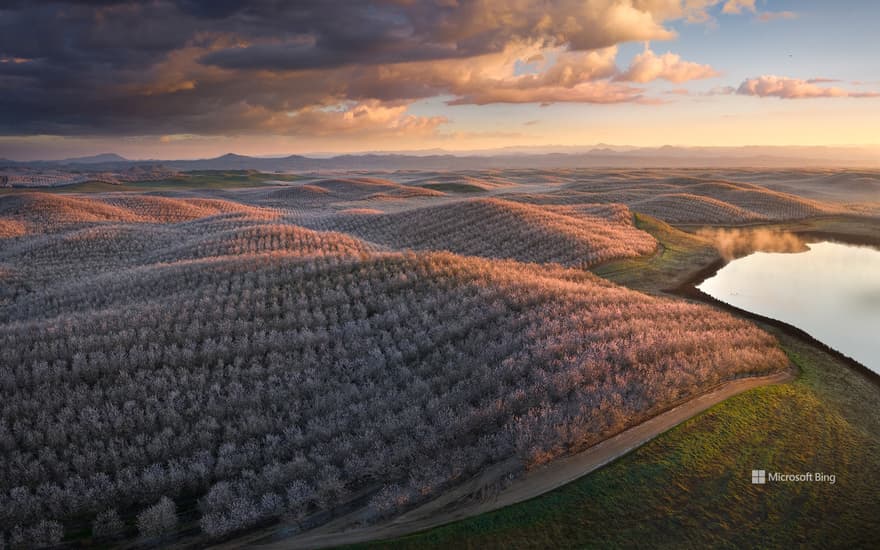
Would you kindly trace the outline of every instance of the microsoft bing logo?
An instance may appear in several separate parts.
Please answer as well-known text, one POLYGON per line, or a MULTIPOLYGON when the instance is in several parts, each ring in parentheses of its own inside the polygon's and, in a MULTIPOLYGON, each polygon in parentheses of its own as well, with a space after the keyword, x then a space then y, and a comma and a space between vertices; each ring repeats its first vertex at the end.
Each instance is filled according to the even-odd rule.
POLYGON ((766 470, 751 470, 751 478, 752 484, 766 484, 766 470))

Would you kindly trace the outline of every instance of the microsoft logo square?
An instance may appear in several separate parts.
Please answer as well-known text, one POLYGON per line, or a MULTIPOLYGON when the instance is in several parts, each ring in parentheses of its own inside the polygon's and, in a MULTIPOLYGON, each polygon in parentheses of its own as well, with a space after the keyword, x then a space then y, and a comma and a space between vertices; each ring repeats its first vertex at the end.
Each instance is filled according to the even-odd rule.
POLYGON ((752 484, 766 484, 766 470, 752 470, 751 477, 752 484))

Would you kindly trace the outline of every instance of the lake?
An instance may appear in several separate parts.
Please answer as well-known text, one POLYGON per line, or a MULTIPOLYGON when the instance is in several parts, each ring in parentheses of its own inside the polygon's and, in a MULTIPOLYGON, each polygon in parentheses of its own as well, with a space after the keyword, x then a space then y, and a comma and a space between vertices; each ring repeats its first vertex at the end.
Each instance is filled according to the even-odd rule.
POLYGON ((828 242, 808 243, 809 251, 798 253, 770 253, 758 252, 732 261, 698 286, 701 291, 733 306, 796 326, 827 345, 855 359, 875 372, 880 373, 880 249, 828 242))

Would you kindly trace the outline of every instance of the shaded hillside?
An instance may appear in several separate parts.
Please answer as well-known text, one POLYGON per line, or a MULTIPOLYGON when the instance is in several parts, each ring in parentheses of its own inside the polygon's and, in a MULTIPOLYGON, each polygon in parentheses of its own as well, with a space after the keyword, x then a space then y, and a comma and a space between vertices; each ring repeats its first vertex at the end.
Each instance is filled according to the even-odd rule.
POLYGON ((273 191, 269 194, 269 198, 278 201, 284 205, 299 206, 303 205, 316 206, 346 201, 372 201, 395 200, 423 197, 441 197, 445 194, 439 191, 420 187, 403 185, 379 178, 372 178, 360 177, 355 178, 323 179, 300 185, 296 185, 273 191))

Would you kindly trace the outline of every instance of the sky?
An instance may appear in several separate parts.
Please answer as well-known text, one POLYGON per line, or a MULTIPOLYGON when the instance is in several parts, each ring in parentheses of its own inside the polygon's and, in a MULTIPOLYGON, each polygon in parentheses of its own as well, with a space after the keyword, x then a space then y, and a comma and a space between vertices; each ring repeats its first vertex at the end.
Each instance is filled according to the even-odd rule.
POLYGON ((19 160, 64 158, 112 151, 130 158, 205 158, 228 153, 267 155, 444 149, 453 151, 528 146, 583 146, 602 143, 637 146, 876 145, 880 118, 880 38, 874 26, 880 18, 880 3, 857 0, 442 0, 256 0, 82 0, 50 1, 6 0, 0 4, 0 158, 19 160))

